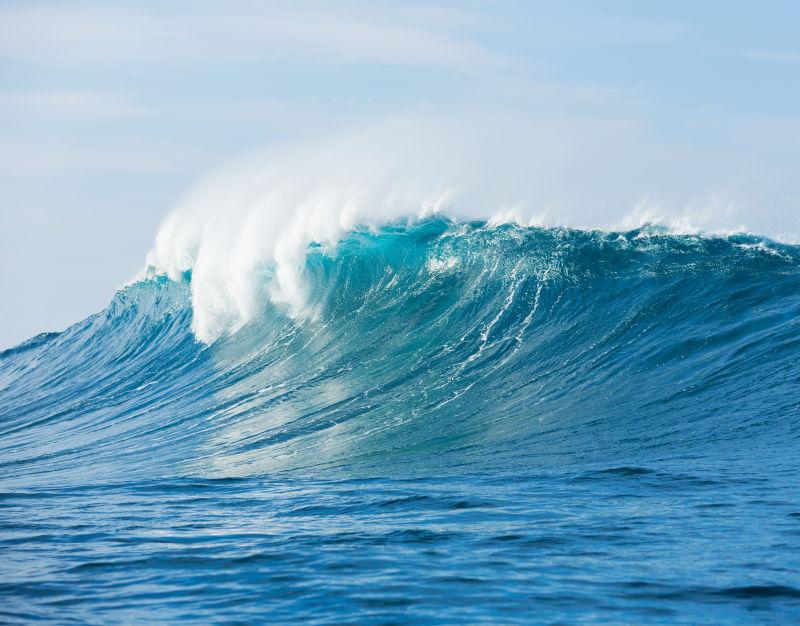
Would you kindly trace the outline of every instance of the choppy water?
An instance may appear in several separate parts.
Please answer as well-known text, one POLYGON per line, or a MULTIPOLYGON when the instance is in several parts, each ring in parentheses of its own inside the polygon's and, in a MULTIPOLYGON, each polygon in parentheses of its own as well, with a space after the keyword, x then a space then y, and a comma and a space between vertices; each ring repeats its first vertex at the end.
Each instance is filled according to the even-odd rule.
POLYGON ((247 623, 308 621, 322 623, 792 623, 800 620, 800 248, 742 235, 721 238, 677 236, 653 230, 613 233, 457 224, 438 219, 349 235, 334 254, 312 248, 304 264, 309 310, 291 317, 280 305, 266 305, 249 325, 206 346, 192 335, 191 274, 176 282, 156 276, 123 289, 106 310, 59 334, 42 335, 0 356, 0 621, 59 623, 247 623))

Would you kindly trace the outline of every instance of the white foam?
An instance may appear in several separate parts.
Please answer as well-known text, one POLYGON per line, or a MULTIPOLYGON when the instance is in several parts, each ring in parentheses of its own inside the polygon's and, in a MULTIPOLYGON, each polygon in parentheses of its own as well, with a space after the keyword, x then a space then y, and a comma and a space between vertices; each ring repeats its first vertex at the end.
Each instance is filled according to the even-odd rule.
POLYGON ((563 225, 579 228, 626 229, 657 221, 680 233, 748 231, 791 240, 800 230, 799 216, 771 220, 769 214, 752 208, 770 192, 726 187, 736 160, 712 159, 706 154, 689 161, 680 149, 655 146, 639 129, 625 124, 556 120, 534 123, 498 116, 406 116, 305 145, 289 146, 241 159, 196 185, 163 222, 147 260, 149 271, 165 272, 174 278, 192 268, 193 330, 200 341, 211 342, 257 316, 268 300, 283 305, 292 316, 304 314, 307 295, 300 270, 309 242, 319 242, 333 250, 344 232, 357 226, 376 227, 390 221, 441 214, 459 220, 485 219, 494 224, 512 222, 536 226, 563 225))

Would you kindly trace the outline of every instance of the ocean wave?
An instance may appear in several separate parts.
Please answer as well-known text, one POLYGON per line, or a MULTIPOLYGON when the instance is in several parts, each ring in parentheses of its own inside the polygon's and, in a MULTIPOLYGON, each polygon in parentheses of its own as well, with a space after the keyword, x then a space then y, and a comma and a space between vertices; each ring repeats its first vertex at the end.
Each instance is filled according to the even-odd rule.
POLYGON ((529 467, 594 456, 622 466, 679 448, 683 451, 783 445, 794 426, 784 419, 796 402, 800 273, 800 248, 748 235, 717 236, 674 235, 657 228, 610 232, 454 221, 433 217, 346 232, 333 248, 318 243, 306 247, 297 276, 304 288, 302 314, 269 294, 279 268, 265 264, 248 277, 263 295, 249 304, 249 319, 213 327, 214 341, 198 342, 196 268, 174 276, 154 275, 125 287, 104 311, 59 334, 45 335, 0 355, 1 408, 0 453, 4 475, 35 481, 65 480, 84 473, 116 479, 176 472, 212 478, 281 472, 362 474, 471 467, 529 467))

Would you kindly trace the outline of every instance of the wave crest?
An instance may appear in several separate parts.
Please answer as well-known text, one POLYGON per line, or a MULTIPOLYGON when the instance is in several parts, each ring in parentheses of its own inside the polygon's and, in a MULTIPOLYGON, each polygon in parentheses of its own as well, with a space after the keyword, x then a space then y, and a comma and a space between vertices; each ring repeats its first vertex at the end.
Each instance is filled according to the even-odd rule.
POLYGON ((163 223, 147 261, 151 273, 163 272, 175 278, 188 269, 192 271, 193 326, 196 336, 207 344, 255 319, 267 301, 280 304, 294 316, 308 315, 307 286, 301 275, 307 250, 314 243, 333 253, 345 233, 358 228, 380 229, 383 225, 401 222, 409 224, 436 215, 460 222, 480 220, 493 224, 560 226, 589 230, 631 230, 656 221, 675 233, 752 231, 774 236, 800 229, 798 221, 781 214, 772 220, 722 183, 730 174, 710 182, 687 166, 679 153, 655 150, 634 129, 613 125, 603 128, 553 122, 538 126, 512 118, 458 116, 447 120, 398 119, 345 136, 243 160, 197 186, 163 223))

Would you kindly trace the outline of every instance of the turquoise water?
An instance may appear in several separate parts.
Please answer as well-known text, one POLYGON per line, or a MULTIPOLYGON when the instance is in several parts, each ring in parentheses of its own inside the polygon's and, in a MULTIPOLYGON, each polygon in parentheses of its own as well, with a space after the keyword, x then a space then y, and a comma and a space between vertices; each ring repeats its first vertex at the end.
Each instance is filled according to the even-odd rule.
POLYGON ((178 282, 157 276, 122 289, 107 309, 61 333, 42 335, 0 354, 0 620, 15 624, 43 620, 61 623, 477 623, 790 623, 800 620, 800 250, 744 234, 724 237, 673 236, 654 228, 618 233, 461 224, 438 219, 349 234, 334 254, 312 246, 303 269, 310 314, 294 318, 278 305, 266 305, 253 322, 207 346, 192 335, 191 273, 178 282))

